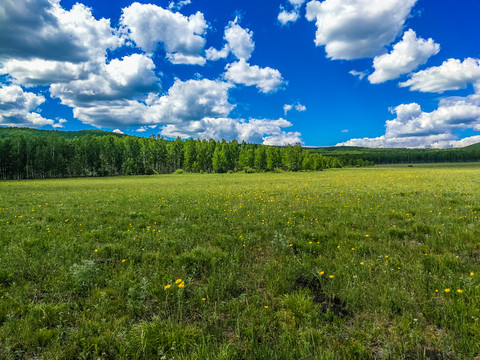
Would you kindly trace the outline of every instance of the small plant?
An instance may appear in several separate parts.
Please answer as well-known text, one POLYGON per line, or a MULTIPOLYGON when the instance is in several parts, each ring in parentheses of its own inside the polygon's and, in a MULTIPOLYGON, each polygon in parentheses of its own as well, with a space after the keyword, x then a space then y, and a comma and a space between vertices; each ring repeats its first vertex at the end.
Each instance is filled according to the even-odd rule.
POLYGON ((79 291, 83 292, 93 287, 95 282, 95 277, 97 273, 96 263, 92 260, 88 259, 89 260, 83 260, 81 264, 74 264, 71 269, 72 278, 73 284, 73 288, 79 291))

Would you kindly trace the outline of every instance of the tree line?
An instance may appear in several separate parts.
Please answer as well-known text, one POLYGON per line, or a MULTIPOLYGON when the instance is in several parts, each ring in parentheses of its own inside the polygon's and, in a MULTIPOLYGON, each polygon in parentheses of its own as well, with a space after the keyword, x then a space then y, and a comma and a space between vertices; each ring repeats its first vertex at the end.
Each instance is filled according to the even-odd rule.
POLYGON ((309 150, 314 153, 326 156, 331 156, 339 158, 344 165, 354 165, 357 163, 373 162, 375 164, 388 164, 433 163, 456 162, 476 162, 480 161, 480 147, 476 146, 456 149, 398 149, 394 148, 390 149, 351 148, 345 147, 318 148, 309 150))
POLYGON ((152 136, 148 138, 129 136, 120 137, 112 135, 100 136, 89 135, 70 138, 59 136, 55 131, 51 135, 33 136, 26 136, 22 133, 0 139, 0 179, 32 179, 99 176, 158 174, 172 173, 177 171, 214 173, 220 173, 241 171, 252 172, 275 171, 279 169, 287 171, 314 170, 342 167, 342 163, 337 157, 328 157, 307 151, 300 144, 283 147, 278 147, 241 143, 234 141, 197 140, 191 139, 184 141, 179 138, 175 140, 166 140, 161 137, 152 136))

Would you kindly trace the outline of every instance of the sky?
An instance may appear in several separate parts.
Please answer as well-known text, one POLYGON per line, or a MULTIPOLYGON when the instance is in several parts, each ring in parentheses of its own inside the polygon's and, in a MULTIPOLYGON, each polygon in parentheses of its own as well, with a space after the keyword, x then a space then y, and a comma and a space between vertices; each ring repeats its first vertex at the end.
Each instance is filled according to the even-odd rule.
POLYGON ((480 5, 479 0, 241 0, 152 0, 148 1, 56 0, 1 0, 0 5, 0 125, 62 130, 100 129, 140 136, 158 135, 168 139, 187 138, 236 140, 269 145, 285 145, 299 142, 306 146, 337 146, 441 148, 461 147, 480 142, 480 42, 478 24, 480 5))

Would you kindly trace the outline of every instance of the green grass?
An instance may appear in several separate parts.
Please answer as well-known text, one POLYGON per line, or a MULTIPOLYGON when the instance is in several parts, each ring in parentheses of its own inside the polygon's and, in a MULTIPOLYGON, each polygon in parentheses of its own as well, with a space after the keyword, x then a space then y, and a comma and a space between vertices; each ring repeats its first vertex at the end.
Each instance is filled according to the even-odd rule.
POLYGON ((192 175, 0 182, 0 359, 388 359, 472 359, 480 354, 480 186, 480 167, 340 169, 314 173, 192 175), (176 279, 182 279, 184 287, 179 289, 176 279))

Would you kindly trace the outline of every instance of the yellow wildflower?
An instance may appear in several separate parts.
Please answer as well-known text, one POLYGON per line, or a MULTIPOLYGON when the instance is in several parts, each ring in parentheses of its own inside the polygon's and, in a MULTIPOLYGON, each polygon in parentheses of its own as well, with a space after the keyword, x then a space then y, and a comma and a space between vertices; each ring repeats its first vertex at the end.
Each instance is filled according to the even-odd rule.
POLYGON ((126 261, 126 259, 124 259, 123 258, 122 263, 125 263, 126 261))
POLYGON ((170 288, 171 286, 172 285, 168 284, 164 286, 164 290, 166 290, 170 288))
POLYGON ((332 279, 334 278, 334 275, 330 275, 329 278, 332 279))
POLYGON ((457 291, 460 295, 463 291, 464 290, 459 289, 457 291))
POLYGON ((448 289, 443 290, 447 293, 449 293, 451 290, 447 288, 448 289))
POLYGON ((178 284, 182 282, 182 278, 181 280, 180 278, 176 280, 175 283, 176 284, 178 284))
POLYGON ((474 272, 470 272, 470 276, 473 277, 474 276, 474 272))
POLYGON ((318 274, 323 275, 324 275, 324 271, 322 271, 318 274))
POLYGON ((178 288, 183 288, 185 285, 183 281, 178 285, 178 288))

